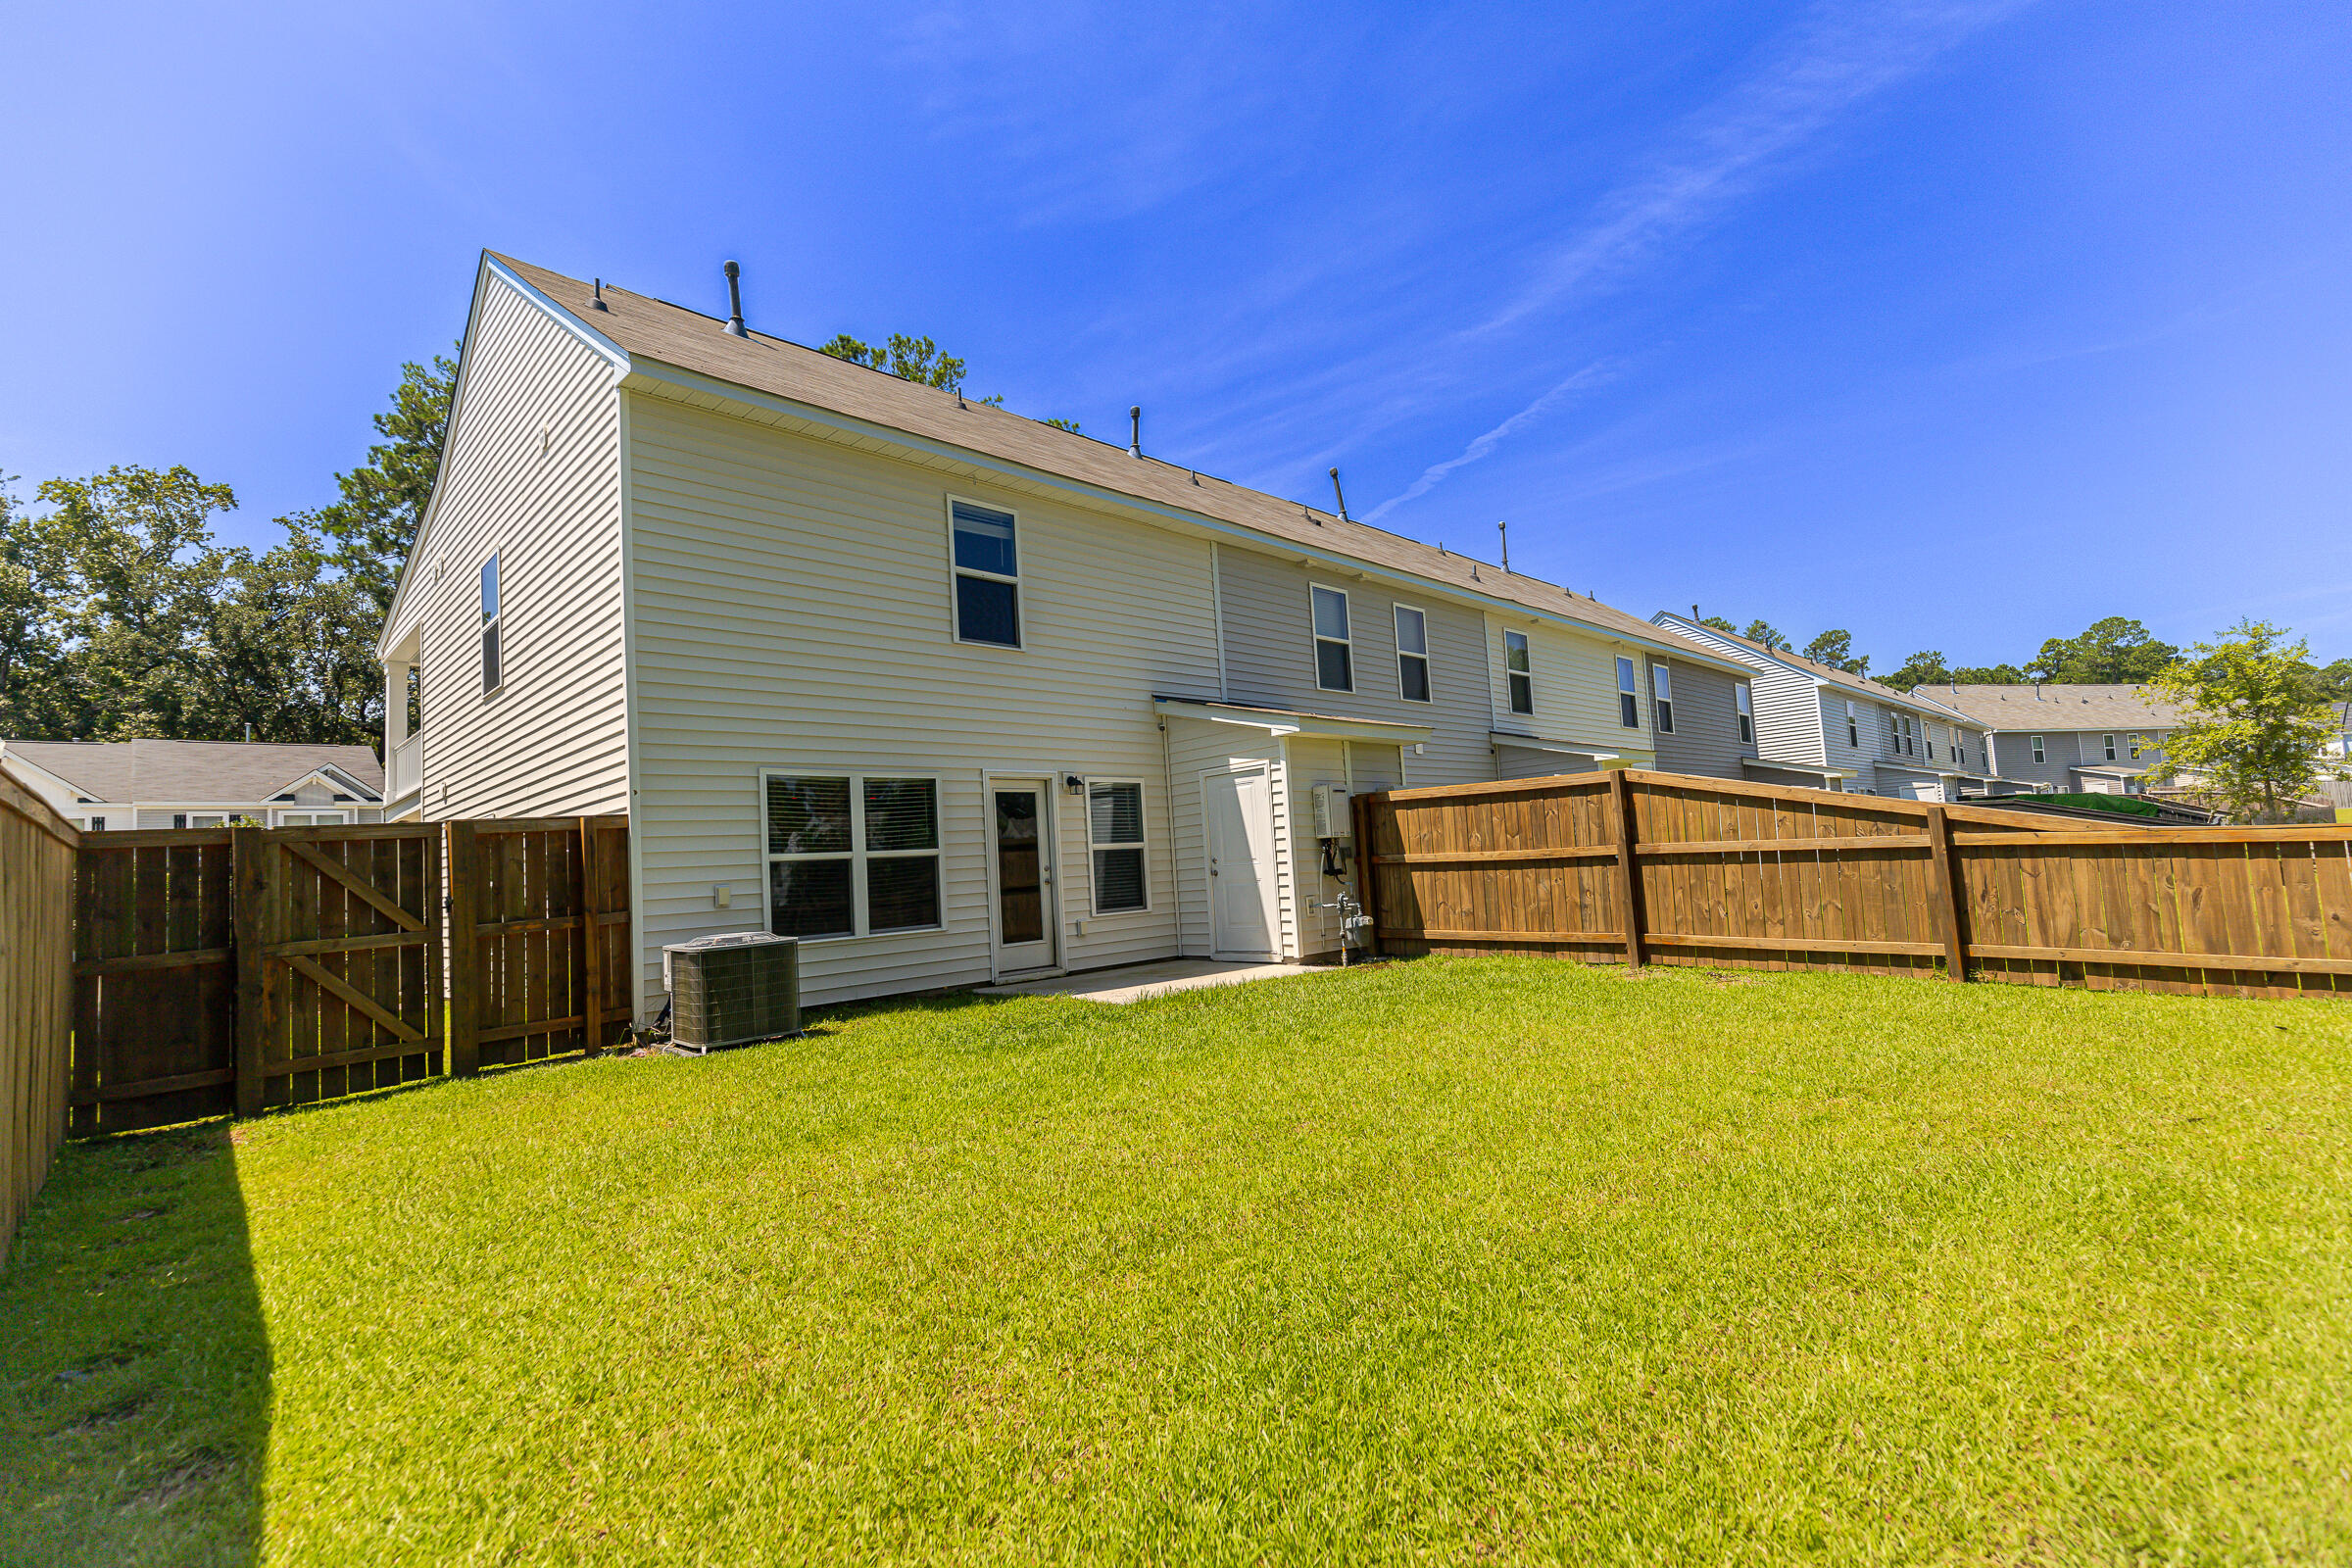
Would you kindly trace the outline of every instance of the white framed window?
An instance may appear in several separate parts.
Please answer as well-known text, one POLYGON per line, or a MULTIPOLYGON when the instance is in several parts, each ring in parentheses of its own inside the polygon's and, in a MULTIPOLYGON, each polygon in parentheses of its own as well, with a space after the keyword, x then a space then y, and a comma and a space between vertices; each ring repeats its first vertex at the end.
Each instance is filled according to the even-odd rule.
POLYGON ((2030 739, 2032 759, 2035 763, 2043 763, 2046 760, 2044 742, 2044 737, 2040 735, 2033 735, 2030 739))
POLYGON ((100 832, 106 831, 108 827, 108 818, 103 815, 93 815, 85 820, 76 818, 76 824, 87 831, 100 832))
POLYGON ((1088 833, 1092 869, 1093 910, 1097 915, 1149 910, 1144 821, 1143 786, 1141 780, 1088 779, 1088 833))
POLYGON ((1740 738, 1741 745, 1753 745, 1755 740, 1751 688, 1748 682, 1739 682, 1735 689, 1736 706, 1740 738))
POLYGON ((1846 729, 1849 748, 1859 748, 1857 710, 1854 703, 1849 700, 1844 705, 1846 729))
POLYGON ((1673 697, 1670 671, 1667 665, 1654 663, 1650 666, 1653 707, 1653 722, 1658 733, 1669 734, 1675 731, 1673 697))
POLYGON ((1901 720, 1902 732, 1902 746, 1905 755, 1918 756, 1918 727, 1916 719, 1910 715, 1903 715, 1901 720))
POLYGON ((2138 760, 2142 753, 2144 742, 2144 737, 2133 733, 2129 740, 2129 757, 2132 760, 2138 760))
POLYGON ((1348 597, 1346 591, 1317 584, 1310 586, 1310 610, 1316 667, 1316 684, 1320 690, 1352 692, 1352 659, 1348 597))
POLYGON ((486 696, 496 692, 503 684, 503 629, 499 555, 494 552, 482 564, 479 575, 480 591, 480 641, 482 693, 486 696))
POLYGON ((2105 760, 2112 761, 2117 760, 2117 749, 2116 736, 2112 734, 2103 734, 2102 743, 2105 760))
POLYGON ((1619 699, 1620 722, 1623 727, 1640 728, 1639 697, 1635 666, 1632 658, 1620 656, 1615 659, 1619 699))
POLYGON ((1426 703, 1432 700, 1425 612, 1417 608, 1397 603, 1393 607, 1397 654, 1399 695, 1403 700, 1426 703))
POLYGON ((936 776, 765 770, 761 776, 769 931, 814 940, 941 928, 939 790, 936 776))
POLYGON ((1022 647, 1016 514, 950 496, 948 504, 951 550, 954 635, 960 642, 1011 648, 1022 647))
POLYGON ((1534 710, 1531 651, 1528 636, 1522 632, 1506 630, 1503 635, 1505 654, 1507 700, 1510 712, 1532 715, 1534 710))
POLYGON ((277 813, 276 824, 281 827, 342 825, 346 822, 347 813, 339 810, 326 811, 282 811, 277 813))
POLYGON ((1888 732, 1888 746, 1890 755, 1900 755, 1902 751, 1902 742, 1899 719, 1896 715, 1889 713, 1886 715, 1888 732))

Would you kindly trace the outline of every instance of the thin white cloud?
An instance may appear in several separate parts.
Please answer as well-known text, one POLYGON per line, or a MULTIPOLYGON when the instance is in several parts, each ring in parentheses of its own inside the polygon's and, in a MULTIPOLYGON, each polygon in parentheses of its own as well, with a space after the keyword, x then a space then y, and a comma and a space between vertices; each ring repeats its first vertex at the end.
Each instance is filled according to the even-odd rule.
POLYGON ((1518 412, 1473 440, 1454 458, 1430 466, 1403 491, 1379 505, 1361 520, 1376 524, 1385 514, 1429 493, 1454 471, 1489 456, 1501 442, 1544 416, 1572 394, 1606 380, 1611 372, 1605 365, 1593 364, 1571 373, 1518 412))
POLYGON ((1647 175, 1627 183, 1602 202, 1598 219, 1551 252, 1525 289, 1476 328, 1482 334, 1507 327, 1633 268, 1673 237, 1694 228, 1737 198, 1754 191, 1766 175, 1852 108, 1921 71, 1964 37, 2015 10, 2027 0, 1908 0, 1892 5, 1832 4, 1821 6, 1762 69, 1689 121, 1647 175))

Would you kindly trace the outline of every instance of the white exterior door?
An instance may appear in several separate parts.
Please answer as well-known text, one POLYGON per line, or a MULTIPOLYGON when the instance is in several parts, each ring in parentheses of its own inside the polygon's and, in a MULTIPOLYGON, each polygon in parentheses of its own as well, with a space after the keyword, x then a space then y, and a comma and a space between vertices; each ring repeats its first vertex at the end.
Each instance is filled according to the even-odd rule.
POLYGON ((998 977, 1054 967, 1058 961, 1057 921, 1050 813, 1052 798, 1050 781, 990 779, 988 789, 995 903, 993 969, 998 977))
POLYGON ((1270 783, 1266 768, 1204 774, 1202 792, 1207 832, 1209 901, 1212 922, 1212 953, 1217 957, 1279 957, 1270 783))

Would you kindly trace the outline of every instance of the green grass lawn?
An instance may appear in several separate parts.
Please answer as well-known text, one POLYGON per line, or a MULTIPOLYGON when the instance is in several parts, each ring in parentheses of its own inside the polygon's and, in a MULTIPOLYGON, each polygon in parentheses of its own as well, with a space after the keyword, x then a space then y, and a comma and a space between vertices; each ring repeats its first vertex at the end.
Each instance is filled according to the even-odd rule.
POLYGON ((0 1562, 707 1563, 878 1561, 2279 1562, 2352 1559, 2352 1009, 1815 975, 1722 978, 1497 959, 1421 961, 1107 1006, 1052 999, 901 1004, 824 1015, 813 1038, 700 1059, 609 1059, 418 1087, 338 1106, 68 1149, 0 1281, 0 1562))

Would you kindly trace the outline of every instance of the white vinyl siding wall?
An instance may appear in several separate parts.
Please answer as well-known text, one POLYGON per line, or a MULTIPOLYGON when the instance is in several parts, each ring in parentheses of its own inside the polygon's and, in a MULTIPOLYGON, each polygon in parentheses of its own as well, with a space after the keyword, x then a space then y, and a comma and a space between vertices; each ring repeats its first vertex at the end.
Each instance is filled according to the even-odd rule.
MULTIPOLYGON (((1518 733, 1621 754, 1639 765, 1647 765, 1652 743, 1645 673, 1638 677, 1637 728, 1620 723, 1616 659, 1632 656, 1639 671, 1646 664, 1646 652, 1595 635, 1586 636, 1559 626, 1537 624, 1491 612, 1486 617, 1490 691, 1496 731, 1518 733), (1533 715, 1514 713, 1509 710, 1504 631, 1527 634, 1535 697, 1533 715)), ((1560 758, 1561 771, 1577 764, 1575 759, 1560 758)))
MULTIPOLYGON (((1717 635, 1710 629, 1675 616, 1670 622, 1676 630, 1752 668, 1751 686, 1757 741, 1755 755, 1769 760, 1829 765, 1818 683, 1811 677, 1776 664, 1742 644, 1717 635)), ((1837 738, 1843 744, 1841 710, 1837 738)))
POLYGON ((625 812, 628 793, 622 621, 618 397, 614 366, 493 274, 486 274, 466 352, 466 380, 449 435, 428 530, 408 569, 400 617, 421 623, 422 813, 427 818, 625 812), (479 567, 494 551, 500 556, 503 685, 493 696, 481 693, 479 567))
POLYGON ((1062 963, 1080 969, 1175 954, 1178 900, 1153 895, 1150 910, 1094 916, 1083 800, 1060 787, 1065 773, 1144 780, 1148 885, 1175 888, 1167 761, 1151 695, 1215 699, 1218 667, 1208 544, 1054 502, 995 492, 985 482, 647 395, 630 393, 633 568, 646 994, 659 995, 659 945, 761 921, 760 769, 933 772, 941 779, 944 931, 809 944, 803 954, 804 995, 811 1003, 985 982, 990 976, 989 826, 983 814, 982 774, 1051 778, 1062 963), (955 643, 951 634, 945 497, 951 491, 1018 514, 1024 648, 955 643), (735 907, 713 908, 710 886, 732 883, 735 907))

